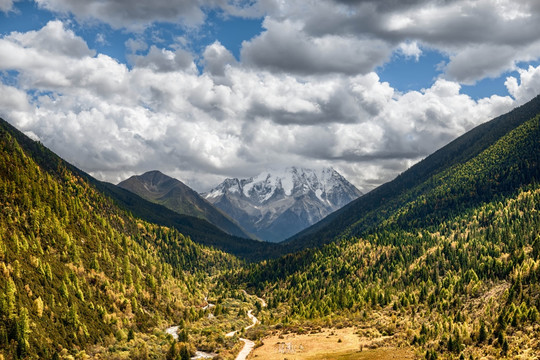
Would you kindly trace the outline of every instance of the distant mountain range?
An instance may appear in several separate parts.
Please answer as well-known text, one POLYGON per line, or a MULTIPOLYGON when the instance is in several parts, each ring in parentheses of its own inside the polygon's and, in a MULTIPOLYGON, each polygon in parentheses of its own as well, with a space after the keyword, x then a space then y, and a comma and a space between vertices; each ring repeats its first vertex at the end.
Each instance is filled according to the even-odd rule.
POLYGON ((275 242, 281 241, 308 227, 362 195, 358 189, 332 168, 326 168, 319 170, 308 169, 297 167, 291 167, 280 171, 264 172, 254 177, 246 179, 229 178, 212 190, 201 195, 207 200, 236 220, 247 231, 266 241, 275 242))
POLYGON ((136 175, 119 183, 118 186, 134 193, 145 199, 162 205, 180 214, 188 215, 204 219, 208 221, 227 233, 236 236, 247 238, 251 237, 231 219, 203 198, 196 192, 180 181, 164 174, 158 171, 150 171, 142 175, 136 175))

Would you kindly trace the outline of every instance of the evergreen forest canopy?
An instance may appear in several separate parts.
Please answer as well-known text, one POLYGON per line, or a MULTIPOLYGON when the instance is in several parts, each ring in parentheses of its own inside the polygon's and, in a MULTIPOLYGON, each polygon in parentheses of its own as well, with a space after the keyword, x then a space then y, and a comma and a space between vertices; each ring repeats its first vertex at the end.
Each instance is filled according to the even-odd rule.
POLYGON ((224 235, 209 224, 173 214, 109 184, 102 183, 66 163, 1 120, 0 129, 0 359, 50 359, 69 358, 136 359, 187 358, 199 350, 217 353, 220 357, 233 359, 241 346, 236 336, 226 338, 225 333, 249 325, 247 311, 252 309, 262 323, 242 334, 256 341, 273 332, 314 333, 322 328, 355 326, 362 336, 384 339, 386 345, 408 347, 420 358, 528 357, 540 351, 540 213, 540 97, 462 136, 387 184, 366 195, 282 245, 265 244, 224 235), (179 325, 178 342, 164 331, 171 325, 179 325), (249 292, 267 300, 266 308, 249 292))

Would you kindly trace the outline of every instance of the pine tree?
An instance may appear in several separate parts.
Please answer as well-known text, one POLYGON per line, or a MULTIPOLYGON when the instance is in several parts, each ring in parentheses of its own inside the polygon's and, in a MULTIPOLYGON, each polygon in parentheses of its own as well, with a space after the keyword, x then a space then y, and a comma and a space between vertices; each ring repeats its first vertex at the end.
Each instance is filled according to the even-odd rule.
POLYGON ((169 349, 166 355, 166 360, 178 360, 179 358, 179 356, 176 345, 176 342, 172 341, 169 349))
POLYGON ((18 358, 24 358, 28 354, 29 346, 29 336, 30 332, 29 323, 28 311, 24 306, 20 310, 19 316, 17 322, 17 354, 18 358))
POLYGON ((503 341, 501 349, 502 354, 505 356, 508 354, 509 349, 509 345, 507 340, 506 337, 503 341))
POLYGON ((478 343, 480 343, 484 342, 487 338, 487 332, 484 321, 482 321, 480 327, 478 337, 478 343))
POLYGON ((184 345, 183 345, 180 350, 180 359, 183 360, 190 360, 190 354, 186 346, 184 345))

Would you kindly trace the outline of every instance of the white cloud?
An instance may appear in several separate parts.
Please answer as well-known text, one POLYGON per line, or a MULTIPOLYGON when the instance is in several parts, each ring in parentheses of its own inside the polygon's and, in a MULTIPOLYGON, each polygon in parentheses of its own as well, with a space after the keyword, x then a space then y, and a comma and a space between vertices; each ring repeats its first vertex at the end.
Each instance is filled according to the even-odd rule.
MULTIPOLYGON (((197 27, 204 24, 208 11, 221 10, 225 16, 264 17, 265 32, 257 37, 245 42, 242 51, 242 63, 258 68, 304 75, 329 73, 366 74, 390 59, 393 52, 418 60, 424 46, 448 55, 450 59, 445 69, 447 78, 466 84, 472 84, 486 77, 497 77, 516 68, 516 63, 540 59, 540 7, 537 0, 409 0, 405 1, 385 0, 290 0, 286 1, 270 0, 245 1, 231 0, 150 0, 135 1, 123 0, 35 0, 42 7, 58 13, 73 13, 78 20, 94 19, 105 22, 116 28, 142 29, 158 22, 168 22, 187 27, 197 27)), ((127 45, 133 53, 146 50, 145 44, 129 39, 127 45)), ((13 7, 11 0, 0 0, 0 10, 13 7)))
MULTIPOLYGON (((193 61, 177 62, 178 53, 153 46, 146 55, 137 55, 132 69, 103 54, 94 55, 84 42, 59 22, 51 22, 39 31, 13 34, 0 38, 0 70, 16 70, 19 74, 17 87, 0 84, 0 114, 26 132, 34 133, 55 152, 85 170, 114 183, 132 174, 158 168, 203 191, 228 176, 249 176, 275 164, 312 166, 333 165, 365 191, 388 180, 418 160, 474 126, 510 109, 516 103, 512 98, 494 96, 476 101, 461 93, 459 83, 441 79, 425 90, 399 93, 372 72, 350 76, 337 73, 297 77, 285 72, 274 73, 257 67, 247 68, 237 63, 230 65, 231 55, 218 42, 209 46, 205 54, 206 70, 201 74, 192 68, 193 61), (74 50, 61 44, 73 44, 74 50), (53 47, 43 46, 51 40, 53 47)), ((539 86, 538 67, 520 72, 520 83, 509 78, 507 85, 512 95, 519 101, 528 97, 539 86)))
POLYGON ((205 71, 217 76, 223 76, 225 71, 226 67, 231 65, 235 65, 237 62, 232 53, 225 48, 219 41, 215 41, 214 43, 206 47, 203 53, 204 65, 205 71))
POLYGON ((383 64, 388 58, 391 53, 391 49, 388 44, 380 40, 368 38, 330 35, 319 37, 308 36, 302 29, 302 23, 287 20, 279 22, 268 18, 264 22, 265 32, 253 39, 243 43, 241 55, 242 62, 255 67, 301 74, 336 73, 356 74, 370 72, 376 67, 383 64))
POLYGON ((129 38, 125 43, 126 48, 132 53, 136 53, 140 51, 144 51, 148 49, 148 47, 149 47, 147 43, 141 39, 129 38))
POLYGON ((417 41, 412 41, 414 42, 404 42, 399 45, 398 51, 403 55, 408 58, 413 58, 416 60, 414 61, 419 61, 420 56, 422 55, 422 51, 419 47, 417 41))
POLYGON ((140 1, 118 0, 35 0, 39 6, 54 12, 70 12, 82 20, 91 19, 97 19, 107 23, 114 27, 119 28, 123 27, 133 29, 142 28, 156 21, 166 21, 173 22, 180 21, 189 26, 194 26, 199 25, 205 20, 205 15, 200 6, 211 5, 209 2, 194 0, 144 0, 140 1))
MULTIPOLYGON (((115 28, 126 28, 134 30, 140 30, 156 22, 164 22, 179 23, 188 27, 194 27, 202 25, 206 18, 205 12, 211 9, 220 9, 229 15, 245 17, 261 17, 264 12, 273 7, 273 0, 251 1, 223 0, 139 0, 135 1, 127 0, 34 0, 40 7, 58 13, 71 13, 81 20, 97 20, 107 23, 115 28)), ((6 7, 11 0, 7 0, 6 7)))
POLYGON ((539 94, 540 94, 540 66, 537 67, 529 66, 528 69, 518 69, 520 79, 519 80, 514 77, 508 77, 505 84, 508 89, 509 93, 515 98, 518 104, 522 104, 530 100, 539 94))
POLYGON ((26 92, 20 90, 12 86, 3 85, 0 81, 0 117, 8 120, 15 117, 20 125, 25 126, 31 118, 27 115, 32 113, 33 109, 29 102, 26 92))
POLYGON ((97 33, 99 34, 96 34, 95 42, 101 46, 110 45, 110 44, 107 39, 105 35, 106 34, 101 33, 97 33))
MULTIPOLYGON (((450 61, 446 69, 448 77, 462 83, 471 84, 486 77, 497 77, 507 71, 514 70, 516 63, 540 59, 540 7, 537 0, 523 0, 519 1, 505 0, 453 0, 449 1, 427 0, 394 1, 356 0, 319 0, 316 5, 306 5, 305 1, 291 0, 268 15, 267 23, 275 22, 281 25, 292 18, 301 35, 300 39, 347 39, 351 38, 383 42, 386 47, 405 55, 417 57, 420 49, 424 46, 449 55, 450 61)), ((281 47, 270 40, 279 38, 284 33, 291 33, 285 26, 268 27, 266 34, 256 41, 267 40, 265 46, 281 47)), ((266 56, 272 51, 262 45, 258 50, 266 56)), ((285 53, 282 67, 286 66, 286 61, 290 59, 296 64, 295 59, 285 53)), ((281 44, 294 44, 292 39, 287 39, 281 44)), ((297 43, 299 51, 303 49, 304 42, 297 43)), ((318 49, 313 43, 306 46, 312 49, 318 49)), ((302 51, 309 59, 309 50, 302 51)), ((270 56, 274 64, 278 62, 270 56)), ((264 58, 259 62, 264 64, 264 58)))
POLYGON ((73 31, 65 29, 64 24, 60 21, 50 21, 40 31, 31 31, 24 33, 14 32, 4 38, 7 40, 20 45, 25 48, 31 48, 39 51, 45 54, 49 54, 65 56, 75 58, 82 58, 88 56, 92 56, 96 53, 89 49, 85 41, 79 37, 75 35, 73 31))
POLYGON ((192 72, 196 72, 196 66, 194 63, 192 54, 182 49, 179 49, 174 52, 169 50, 156 48, 153 44, 146 55, 131 55, 131 61, 138 67, 146 67, 158 72, 170 72, 178 70, 189 70, 192 72))

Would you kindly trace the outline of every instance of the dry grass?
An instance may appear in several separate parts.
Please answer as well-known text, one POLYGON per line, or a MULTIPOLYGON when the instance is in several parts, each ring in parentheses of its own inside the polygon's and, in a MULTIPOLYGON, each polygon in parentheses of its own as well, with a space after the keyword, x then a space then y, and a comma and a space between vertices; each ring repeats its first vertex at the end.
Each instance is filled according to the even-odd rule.
POLYGON ((351 360, 355 359, 368 360, 407 359, 414 359, 413 349, 397 348, 390 345, 391 337, 380 336, 376 337, 360 337, 355 328, 343 328, 341 329, 325 329, 320 332, 300 335, 296 334, 277 334, 263 339, 263 345, 254 350, 249 359, 254 360, 276 359, 285 360, 351 360))

